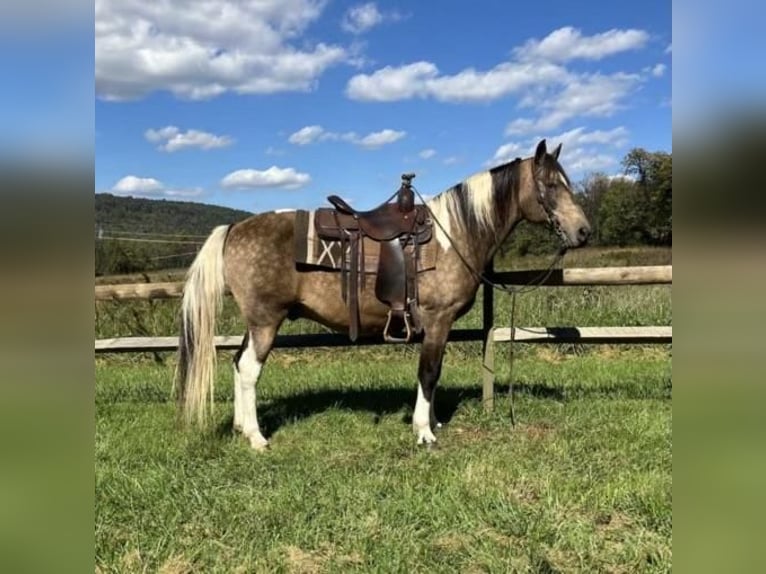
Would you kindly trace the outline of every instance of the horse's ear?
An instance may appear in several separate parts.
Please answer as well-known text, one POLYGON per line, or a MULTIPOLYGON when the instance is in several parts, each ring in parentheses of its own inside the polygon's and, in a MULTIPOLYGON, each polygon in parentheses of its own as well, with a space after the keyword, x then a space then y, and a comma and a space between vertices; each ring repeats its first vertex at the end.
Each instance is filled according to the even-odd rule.
POLYGON ((551 154, 554 159, 554 160, 558 160, 558 158, 560 154, 562 146, 562 143, 559 143, 559 144, 551 154))
POLYGON ((539 143, 536 149, 535 156, 534 160, 536 165, 541 165, 547 152, 546 141, 544 138, 539 143))

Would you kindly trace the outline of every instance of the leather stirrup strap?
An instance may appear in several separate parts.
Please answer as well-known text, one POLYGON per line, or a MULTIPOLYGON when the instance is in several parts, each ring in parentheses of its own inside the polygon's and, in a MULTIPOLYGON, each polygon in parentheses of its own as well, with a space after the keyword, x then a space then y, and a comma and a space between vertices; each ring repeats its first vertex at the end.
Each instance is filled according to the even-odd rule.
POLYGON ((350 272, 349 295, 349 300, 348 304, 350 316, 349 331, 350 340, 353 342, 357 340, 359 329, 359 295, 358 291, 359 267, 359 249, 360 233, 352 233, 350 237, 350 272))

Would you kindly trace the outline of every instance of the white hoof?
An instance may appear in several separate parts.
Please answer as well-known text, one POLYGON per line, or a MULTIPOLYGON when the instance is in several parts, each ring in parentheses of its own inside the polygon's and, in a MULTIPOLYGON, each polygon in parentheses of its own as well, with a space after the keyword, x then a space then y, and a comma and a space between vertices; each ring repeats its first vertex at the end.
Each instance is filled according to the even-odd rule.
POLYGON ((254 431, 246 435, 252 449, 258 451, 262 451, 266 450, 269 446, 268 440, 262 435, 260 431, 254 431))
POLYGON ((436 442, 436 438, 430 428, 426 427, 417 430, 417 436, 418 434, 417 443, 418 445, 423 444, 431 444, 436 442))

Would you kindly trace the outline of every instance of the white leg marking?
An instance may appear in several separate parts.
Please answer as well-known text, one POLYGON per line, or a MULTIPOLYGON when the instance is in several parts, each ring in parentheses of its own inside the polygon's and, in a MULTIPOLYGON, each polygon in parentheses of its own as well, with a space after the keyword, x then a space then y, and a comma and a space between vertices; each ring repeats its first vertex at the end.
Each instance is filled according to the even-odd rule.
POLYGON ((418 382, 418 393, 413 418, 413 429, 417 436, 417 444, 430 443, 436 442, 436 438, 431 430, 430 424, 431 406, 429 401, 425 399, 421 384, 418 382))
POLYGON ((256 385, 262 369, 262 364, 256 358, 253 341, 251 337, 248 347, 242 355, 239 362, 239 371, 242 426, 242 433, 248 438, 252 449, 262 450, 268 446, 268 442, 263 436, 259 427, 256 411, 256 385))
POLYGON ((241 391, 241 378, 236 364, 234 367, 234 418, 233 425, 235 430, 241 431, 243 427, 242 400, 241 391))

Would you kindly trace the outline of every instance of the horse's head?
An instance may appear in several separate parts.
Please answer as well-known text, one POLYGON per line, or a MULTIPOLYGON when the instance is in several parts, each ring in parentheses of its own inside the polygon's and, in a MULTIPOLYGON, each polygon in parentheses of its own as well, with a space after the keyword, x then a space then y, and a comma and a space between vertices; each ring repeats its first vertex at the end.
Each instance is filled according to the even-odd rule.
POLYGON ((558 161, 561 148, 560 143, 551 154, 547 152, 545 139, 538 144, 534 158, 529 159, 532 183, 524 186, 520 195, 520 207, 524 219, 534 223, 549 223, 566 247, 580 247, 586 242, 591 232, 591 227, 581 207, 575 202, 569 179, 558 161))

